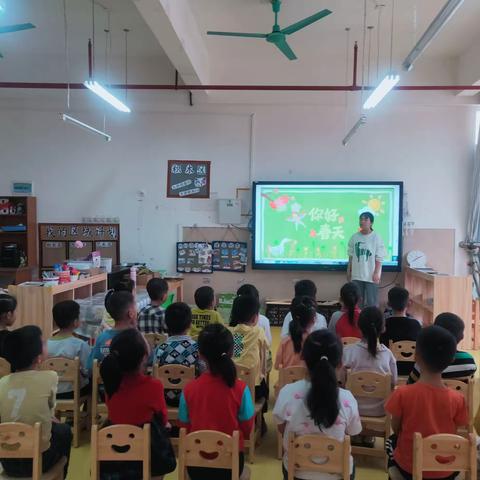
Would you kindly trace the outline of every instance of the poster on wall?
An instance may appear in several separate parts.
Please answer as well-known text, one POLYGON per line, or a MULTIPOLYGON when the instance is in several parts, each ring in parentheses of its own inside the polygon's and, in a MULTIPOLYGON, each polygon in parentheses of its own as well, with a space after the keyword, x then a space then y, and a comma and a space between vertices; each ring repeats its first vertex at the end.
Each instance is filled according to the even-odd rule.
POLYGON ((223 241, 213 241, 213 271, 245 272, 247 261, 247 243, 243 242, 221 240, 223 241))
POLYGON ((212 244, 205 242, 177 242, 177 272, 182 273, 191 273, 198 274, 213 273, 212 258, 212 244))
POLYGON ((211 161, 206 161, 168 160, 167 185, 167 197, 172 198, 187 198, 206 199, 210 198, 210 181, 211 161))

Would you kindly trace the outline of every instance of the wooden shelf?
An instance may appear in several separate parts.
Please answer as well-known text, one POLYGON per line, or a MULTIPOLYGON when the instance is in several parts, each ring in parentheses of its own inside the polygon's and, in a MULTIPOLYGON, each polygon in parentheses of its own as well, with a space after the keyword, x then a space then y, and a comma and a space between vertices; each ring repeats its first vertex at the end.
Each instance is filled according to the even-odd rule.
POLYGON ((465 321, 465 337, 461 347, 468 349, 472 348, 472 330, 470 327, 472 316, 472 276, 455 276, 436 274, 431 274, 423 272, 407 267, 405 273, 405 287, 409 292, 412 305, 411 309, 413 316, 422 322, 424 326, 431 325, 436 317, 441 313, 446 312, 451 312, 460 316, 465 321))
POLYGON ((30 270, 20 270, 24 267, 19 267, 16 273, 15 269, 9 269, 13 276, 9 282, 20 283, 32 279, 34 272, 36 272, 38 267, 37 222, 37 214, 36 197, 0 196, 0 198, 6 199, 17 208, 21 202, 23 209, 23 214, 12 214, 0 215, 0 237, 3 242, 8 242, 17 243, 26 256, 27 262, 26 267, 30 270), (18 225, 19 224, 25 226, 26 231, 10 231, 6 232, 1 230, 2 227, 18 225))
POLYGON ((17 298, 18 304, 16 325, 20 326, 34 324, 41 328, 45 338, 51 337, 54 327, 52 313, 52 309, 55 304, 64 300, 71 300, 87 298, 98 293, 107 292, 107 274, 103 273, 83 279, 56 286, 14 285, 9 285, 9 293, 17 298))

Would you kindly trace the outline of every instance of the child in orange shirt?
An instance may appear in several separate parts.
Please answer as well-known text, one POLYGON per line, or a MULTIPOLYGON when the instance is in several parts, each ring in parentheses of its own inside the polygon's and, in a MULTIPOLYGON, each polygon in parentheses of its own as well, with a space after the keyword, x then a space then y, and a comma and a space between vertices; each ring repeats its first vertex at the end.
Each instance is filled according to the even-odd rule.
MULTIPOLYGON (((468 421, 467 407, 463 395, 446 387, 442 381, 442 372, 453 360, 456 350, 456 341, 452 334, 442 327, 431 326, 423 329, 418 336, 416 346, 416 357, 422 373, 419 381, 413 385, 406 385, 395 390, 385 405, 385 410, 392 415, 392 428, 395 434, 389 440, 387 447, 389 478, 397 478, 402 477, 406 480, 412 480, 413 452, 413 433, 418 432, 424 437, 438 433, 455 434, 459 426, 467 425, 468 421)), ((453 472, 445 472, 424 472, 423 478, 432 479, 453 477, 453 472)))
POLYGON ((316 306, 315 301, 310 297, 302 296, 293 299, 290 310, 292 315, 292 320, 289 325, 289 336, 282 339, 281 343, 277 352, 275 362, 275 368, 278 369, 294 366, 305 366, 301 353, 303 344, 305 339, 311 331, 316 319, 316 306))

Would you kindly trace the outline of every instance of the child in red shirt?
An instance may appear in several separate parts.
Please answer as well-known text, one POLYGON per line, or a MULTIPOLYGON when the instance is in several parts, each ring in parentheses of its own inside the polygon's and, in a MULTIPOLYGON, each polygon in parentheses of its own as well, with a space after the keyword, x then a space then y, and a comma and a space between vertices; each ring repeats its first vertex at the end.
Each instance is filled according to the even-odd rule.
MULTIPOLYGON (((458 426, 468 425, 468 417, 466 405, 463 395, 446 387, 442 381, 442 372, 453 360, 456 350, 456 341, 452 334, 442 327, 432 326, 423 329, 418 336, 416 346, 416 358, 422 372, 420 379, 416 384, 403 386, 395 390, 385 405, 385 410, 392 415, 392 428, 395 434, 390 440, 391 446, 387 451, 389 458, 389 478, 398 478, 398 473, 407 480, 412 480, 413 450, 413 433, 418 432, 424 437, 436 434, 456 434, 458 426)), ((423 477, 429 479, 448 478, 453 476, 453 472, 424 472, 423 477)))
MULTIPOLYGON (((240 461, 239 476, 243 471, 244 464, 243 445, 243 439, 249 435, 253 427, 254 419, 254 407, 251 393, 247 385, 241 380, 237 379, 236 368, 232 359, 233 349, 233 337, 231 332, 221 324, 208 324, 200 334, 198 341, 200 358, 206 362, 208 370, 195 380, 188 383, 180 396, 179 415, 180 422, 188 428, 188 433, 200 430, 215 430, 231 435, 237 430, 240 432, 240 461)), ((188 467, 188 473, 191 480, 231 480, 231 471, 226 469, 215 469, 196 467, 188 467)))
MULTIPOLYGON (((148 362, 149 348, 142 334, 136 329, 127 329, 120 332, 114 337, 110 346, 110 353, 103 361, 100 367, 100 372, 104 382, 109 420, 111 424, 125 424, 141 426, 147 423, 151 423, 151 476, 159 476, 169 472, 165 471, 165 452, 159 452, 159 448, 172 450, 165 432, 165 427, 167 423, 167 409, 164 396, 164 389, 160 380, 144 374, 148 362)), ((141 478, 141 462, 101 462, 101 478, 113 476, 122 471, 122 478, 141 478), (131 476, 124 476, 127 469, 133 471, 131 476)))
POLYGON ((361 309, 357 306, 360 300, 360 293, 356 284, 352 282, 344 284, 340 291, 340 302, 341 300, 343 314, 338 320, 335 327, 336 333, 340 338, 347 337, 356 337, 360 339, 362 338, 362 333, 358 326, 358 321, 361 309))

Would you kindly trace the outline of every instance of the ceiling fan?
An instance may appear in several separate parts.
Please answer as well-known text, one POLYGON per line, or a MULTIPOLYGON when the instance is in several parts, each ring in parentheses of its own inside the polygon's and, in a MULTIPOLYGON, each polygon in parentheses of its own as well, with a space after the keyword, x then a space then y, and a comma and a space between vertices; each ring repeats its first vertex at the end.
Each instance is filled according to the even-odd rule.
MULTIPOLYGON (((21 24, 3 26, 0 26, 0 34, 10 33, 37 28, 31 23, 25 23, 21 24)), ((0 58, 3 58, 3 56, 0 51, 0 58)))
POLYGON ((233 32, 211 31, 207 31, 208 35, 239 37, 250 38, 259 38, 264 39, 274 45, 290 60, 294 60, 298 58, 286 41, 286 36, 294 33, 306 27, 331 14, 332 11, 325 9, 293 24, 284 28, 280 28, 278 21, 278 17, 281 7, 281 0, 271 0, 273 10, 275 17, 275 22, 271 33, 249 33, 233 32))

